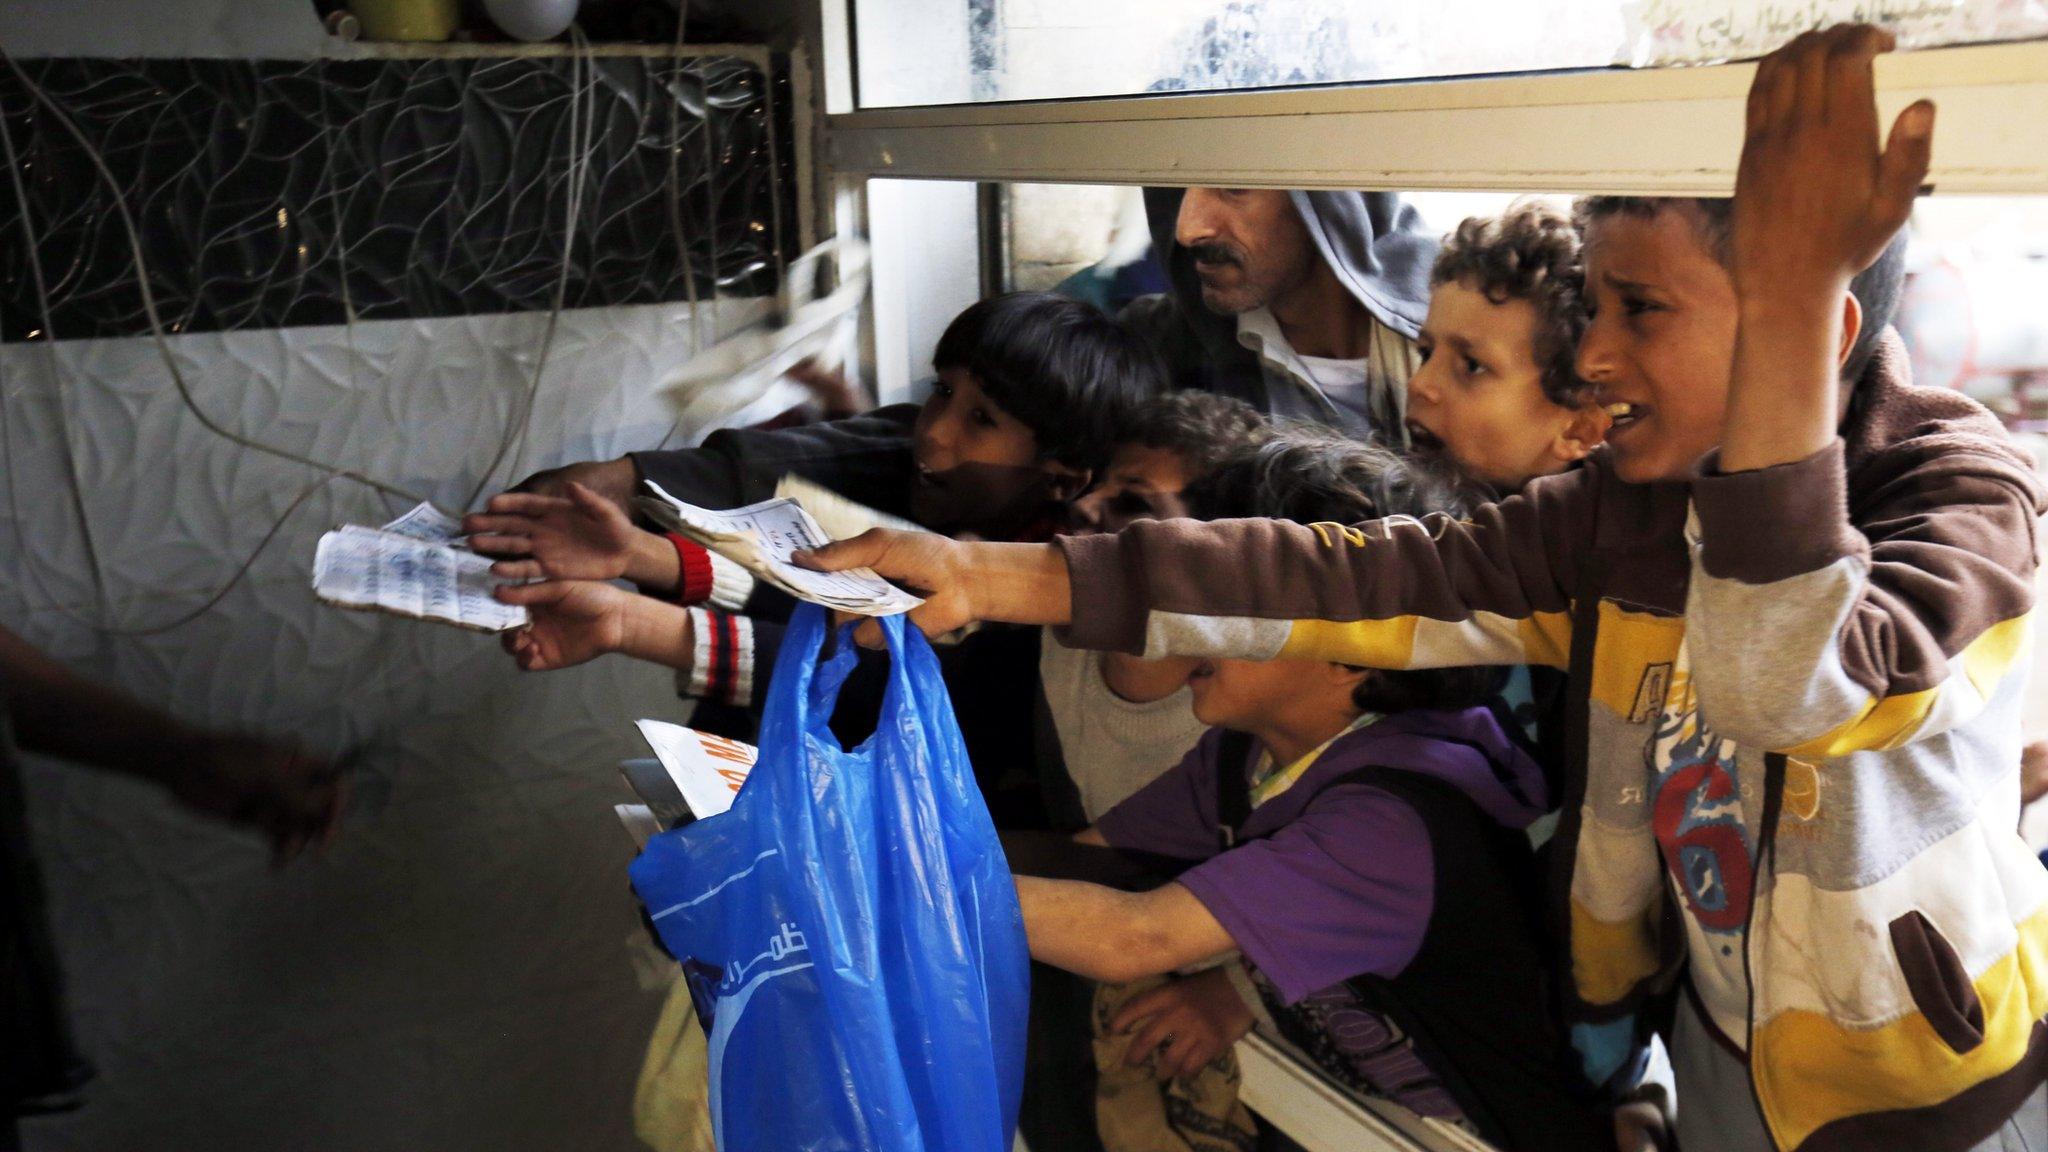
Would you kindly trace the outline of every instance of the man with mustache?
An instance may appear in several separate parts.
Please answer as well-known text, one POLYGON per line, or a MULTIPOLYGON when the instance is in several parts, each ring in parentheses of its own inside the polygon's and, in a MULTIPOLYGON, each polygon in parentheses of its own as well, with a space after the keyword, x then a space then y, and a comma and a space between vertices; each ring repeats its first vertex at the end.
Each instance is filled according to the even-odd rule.
POLYGON ((1413 344, 1428 309, 1428 274, 1439 245, 1416 211, 1394 193, 1197 188, 1145 190, 1157 251, 1170 270, 1173 291, 1133 301, 1118 318, 1153 344, 1168 362, 1172 385, 1233 395, 1272 415, 1327 424, 1353 434, 1404 438, 1406 383, 1419 362, 1413 344))

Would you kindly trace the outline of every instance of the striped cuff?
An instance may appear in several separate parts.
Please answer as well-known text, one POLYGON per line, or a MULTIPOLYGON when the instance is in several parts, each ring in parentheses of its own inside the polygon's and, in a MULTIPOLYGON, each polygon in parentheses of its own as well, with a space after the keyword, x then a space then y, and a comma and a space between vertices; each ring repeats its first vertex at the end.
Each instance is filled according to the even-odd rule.
POLYGON ((757 582, 755 577, 742 566, 718 554, 707 551, 710 573, 709 593, 693 603, 706 601, 714 607, 736 612, 742 609, 752 594, 757 582))
POLYGON ((679 575, 676 598, 678 603, 688 605, 701 603, 711 595, 714 579, 712 555, 707 549, 677 533, 666 533, 665 537, 677 553, 679 564, 679 575))
POLYGON ((688 609, 694 638, 694 657, 690 671, 678 674, 678 691, 683 696, 710 700, 734 706, 745 706, 752 700, 754 668, 754 639, 750 618, 721 611, 692 606, 688 609))

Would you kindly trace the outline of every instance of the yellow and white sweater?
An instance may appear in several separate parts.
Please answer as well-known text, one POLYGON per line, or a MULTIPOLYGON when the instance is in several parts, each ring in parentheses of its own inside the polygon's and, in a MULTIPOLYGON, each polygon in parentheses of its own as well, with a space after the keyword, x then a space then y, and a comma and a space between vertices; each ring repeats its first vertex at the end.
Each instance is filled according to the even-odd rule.
POLYGON ((1062 540, 1074 586, 1070 644, 1162 655, 1306 657, 1388 668, 1527 663, 1568 669, 1572 678, 1568 776, 1554 890, 1569 972, 1567 1008, 1576 1021, 1614 1021, 1673 991, 1688 962, 1702 989, 1732 972, 1739 1008, 1731 1038, 1747 1051, 1758 1107, 1781 1149, 1962 1149, 1991 1134, 2048 1072, 2048 875, 2017 836, 2019 741, 2041 486, 1988 412, 1954 393, 1911 387, 1897 337, 1886 335, 1836 443, 1805 461, 1753 473, 1718 474, 1711 457, 1690 484, 1626 485, 1597 460, 1461 521, 1439 518, 1306 527, 1277 521, 1153 522, 1110 536, 1062 540))

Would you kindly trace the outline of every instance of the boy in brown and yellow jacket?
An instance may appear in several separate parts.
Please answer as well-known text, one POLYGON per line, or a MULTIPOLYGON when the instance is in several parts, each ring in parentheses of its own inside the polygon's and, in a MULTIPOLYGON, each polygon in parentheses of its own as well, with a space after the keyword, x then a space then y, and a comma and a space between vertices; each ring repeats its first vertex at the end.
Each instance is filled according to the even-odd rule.
POLYGON ((1594 201, 1585 206, 1591 321, 1578 360, 1614 420, 1609 450, 1471 518, 1302 527, 1272 521, 1164 522, 1048 545, 966 545, 875 535, 836 546, 820 564, 863 565, 932 592, 919 622, 947 629, 970 617, 1071 625, 1070 643, 1159 654, 1308 658, 1392 668, 1522 661, 1567 668, 1572 679, 1571 764, 1553 882, 1567 1004, 1589 1052, 1637 1016, 1667 1016, 1686 1149, 2002 1149, 2048 1139, 2048 877, 2015 834, 2022 693, 2041 487, 1990 415, 1963 396, 1913 387, 1895 334, 1864 341, 1865 305, 1849 288, 1903 226, 1929 161, 1933 107, 1913 104, 1880 143, 1870 63, 1890 37, 1867 27, 1804 35, 1758 68, 1734 203, 1594 201))

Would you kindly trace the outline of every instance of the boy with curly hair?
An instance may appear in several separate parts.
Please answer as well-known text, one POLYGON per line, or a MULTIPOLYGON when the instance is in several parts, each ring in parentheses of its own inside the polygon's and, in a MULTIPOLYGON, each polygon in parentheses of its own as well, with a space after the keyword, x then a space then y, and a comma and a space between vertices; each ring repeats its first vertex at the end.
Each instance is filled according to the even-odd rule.
POLYGON ((1601 443, 1608 421, 1573 362, 1586 321, 1579 236, 1569 215, 1540 201, 1523 199, 1498 216, 1468 218, 1446 238, 1431 272, 1432 294, 1417 346, 1424 361, 1409 382, 1407 424, 1415 448, 1443 452, 1468 474, 1503 492, 1514 492, 1529 480, 1573 467, 1601 443))

